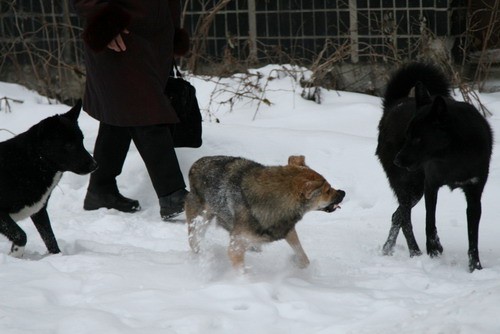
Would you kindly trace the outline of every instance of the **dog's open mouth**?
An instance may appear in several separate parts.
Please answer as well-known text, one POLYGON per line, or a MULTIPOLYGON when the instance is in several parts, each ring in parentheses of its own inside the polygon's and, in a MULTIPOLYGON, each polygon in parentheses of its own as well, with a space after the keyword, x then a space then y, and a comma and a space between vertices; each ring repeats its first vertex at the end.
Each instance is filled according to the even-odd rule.
POLYGON ((331 203, 331 204, 322 209, 322 211, 324 211, 330 213, 335 211, 336 210, 341 208, 341 206, 337 203, 331 203))
POLYGON ((342 190, 337 190, 337 194, 333 202, 332 202, 325 207, 319 210, 330 213, 335 211, 336 210, 341 208, 341 206, 339 205, 342 201, 343 200, 346 193, 342 190))

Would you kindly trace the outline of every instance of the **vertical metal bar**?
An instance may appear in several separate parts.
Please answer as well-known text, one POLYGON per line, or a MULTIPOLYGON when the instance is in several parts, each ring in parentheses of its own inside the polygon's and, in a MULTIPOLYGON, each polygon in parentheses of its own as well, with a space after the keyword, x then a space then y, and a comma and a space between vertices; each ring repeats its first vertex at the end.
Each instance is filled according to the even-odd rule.
POLYGON ((250 63, 257 63, 257 44, 256 37, 257 39, 256 16, 256 9, 255 0, 248 0, 248 11, 249 33, 249 59, 248 59, 250 63))
POLYGON ((356 64, 359 60, 359 55, 358 44, 359 40, 358 31, 357 8, 357 0, 349 0, 350 27, 351 47, 351 61, 356 64))

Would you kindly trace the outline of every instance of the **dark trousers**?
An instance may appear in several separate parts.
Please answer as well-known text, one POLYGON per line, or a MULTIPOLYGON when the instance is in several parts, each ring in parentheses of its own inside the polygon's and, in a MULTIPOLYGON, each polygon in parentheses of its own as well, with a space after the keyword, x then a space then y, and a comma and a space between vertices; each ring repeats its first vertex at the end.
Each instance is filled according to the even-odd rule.
POLYGON ((132 127, 121 127, 105 124, 101 122, 94 150, 94 158, 98 164, 99 168, 91 174, 88 190, 92 192, 113 193, 118 191, 116 177, 121 174, 123 165, 132 139, 144 162, 158 197, 165 196, 186 186, 177 159, 169 126, 165 124, 148 126, 132 127))

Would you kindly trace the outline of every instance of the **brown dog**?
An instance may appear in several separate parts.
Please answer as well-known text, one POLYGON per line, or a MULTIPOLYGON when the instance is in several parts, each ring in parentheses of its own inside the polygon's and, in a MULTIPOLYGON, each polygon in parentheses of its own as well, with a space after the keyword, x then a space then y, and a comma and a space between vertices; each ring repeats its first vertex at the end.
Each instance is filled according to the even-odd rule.
POLYGON ((234 268, 244 269, 244 255, 247 250, 263 243, 285 239, 294 251, 300 267, 307 267, 309 260, 302 247, 294 226, 308 211, 319 210, 329 212, 335 211, 345 195, 345 191, 333 189, 327 181, 319 174, 305 165, 305 156, 290 156, 286 166, 265 166, 243 158, 224 156, 203 157, 194 163, 189 172, 190 192, 186 199, 185 208, 188 226, 190 248, 195 252, 199 252, 200 239, 204 234, 209 223, 215 218, 217 223, 230 233, 229 256, 234 268))

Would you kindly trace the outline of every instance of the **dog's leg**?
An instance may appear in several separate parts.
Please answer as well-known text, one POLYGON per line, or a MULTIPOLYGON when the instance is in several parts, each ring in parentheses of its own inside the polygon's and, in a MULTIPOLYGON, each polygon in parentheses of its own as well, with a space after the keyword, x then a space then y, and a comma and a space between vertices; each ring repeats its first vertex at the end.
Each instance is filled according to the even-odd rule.
POLYGON ((419 248, 418 244, 415 238, 413 231, 411 217, 411 211, 414 206, 418 203, 422 196, 421 194, 420 196, 412 200, 411 205, 404 208, 401 219, 402 219, 401 227, 407 243, 409 249, 410 257, 418 256, 423 255, 419 248))
POLYGON ((383 247, 383 255, 392 255, 393 251, 399 232, 400 228, 402 229, 407 242, 411 258, 412 257, 421 255, 421 252, 414 236, 412 228, 411 217, 411 206, 407 205, 400 205, 397 209, 392 216, 392 223, 388 238, 386 242, 383 247))
POLYGON ((31 216, 32 220, 47 248, 49 253, 56 254, 61 252, 58 246, 58 244, 52 229, 50 221, 48 214, 46 210, 46 205, 40 211, 31 216))
POLYGON ((17 224, 10 216, 9 214, 4 212, 0 212, 0 233, 4 234, 9 240, 13 242, 9 255, 18 258, 22 257, 24 252, 24 248, 27 242, 27 238, 26 234, 17 224))
POLYGON ((426 222, 426 242, 427 252, 429 256, 433 257, 437 257, 443 252, 443 248, 440 242, 437 231, 436 226, 436 221, 435 216, 438 193, 438 187, 430 186, 426 186, 425 191, 426 222))
POLYGON ((228 255, 233 267, 240 272, 244 272, 244 259, 245 253, 249 245, 248 240, 243 234, 233 231, 230 235, 230 242, 228 250, 228 255))
POLYGON ((194 253, 198 253, 200 250, 200 240, 204 235, 213 216, 214 215, 209 214, 204 210, 203 205, 195 193, 195 191, 191 191, 187 196, 185 200, 185 211, 188 228, 188 241, 191 249, 194 253))
POLYGON ((468 252, 469 262, 469 271, 472 272, 477 269, 478 270, 482 269, 479 257, 478 246, 478 233, 482 209, 481 208, 481 196, 484 185, 469 186, 463 189, 466 197, 467 205, 467 211, 466 209, 467 216, 468 230, 469 248, 468 252))
POLYGON ((189 219, 187 220, 188 224, 188 241, 192 252, 197 253, 200 251, 200 230, 201 226, 199 225, 202 225, 207 222, 205 222, 198 218, 194 218, 196 219, 189 219))
POLYGON ((198 253, 200 250, 200 241, 204 237, 210 223, 213 218, 206 217, 205 215, 200 215, 192 219, 188 219, 188 239, 191 250, 195 253, 198 253))
POLYGON ((392 255, 393 253, 393 249, 396 243, 396 242, 402 222, 400 216, 401 218, 401 214, 402 208, 400 205, 393 214, 391 222, 392 220, 391 226, 388 237, 383 247, 383 254, 386 255, 392 255))
POLYGON ((303 249, 297 234, 295 227, 286 235, 285 239, 294 251, 297 258, 297 261, 299 268, 306 268, 309 264, 310 262, 308 258, 303 249))

